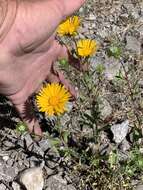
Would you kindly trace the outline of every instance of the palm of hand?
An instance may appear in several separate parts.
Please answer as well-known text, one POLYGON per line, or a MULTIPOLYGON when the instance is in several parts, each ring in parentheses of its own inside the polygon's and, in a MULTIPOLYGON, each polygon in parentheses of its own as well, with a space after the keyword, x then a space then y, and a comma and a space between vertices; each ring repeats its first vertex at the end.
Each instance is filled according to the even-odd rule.
MULTIPOLYGON (((25 15, 24 16, 19 13, 24 10, 20 10, 13 26, 9 32, 7 36, 1 44, 2 50, 0 54, 1 63, 0 68, 0 72, 1 76, 0 81, 0 92, 7 96, 13 103, 19 112, 22 119, 25 119, 29 126, 30 131, 32 131, 36 121, 35 116, 32 115, 32 117, 29 121, 25 116, 28 113, 23 113, 25 104, 29 97, 39 89, 43 81, 46 79, 50 82, 62 82, 74 95, 74 90, 64 78, 62 74, 54 71, 53 63, 60 57, 67 57, 66 48, 61 46, 55 39, 55 34, 53 34, 57 26, 60 22, 62 18, 61 18, 58 10, 58 6, 55 6, 57 1, 55 0, 55 4, 51 1, 42 1, 45 2, 50 2, 49 6, 53 7, 55 11, 55 15, 47 15, 47 20, 45 20, 45 15, 37 15, 32 10, 28 10, 31 16, 33 23, 27 19, 30 17, 25 15), (47 23, 51 23, 51 27, 45 29, 47 23), (43 19, 45 24, 41 25, 43 19), (35 16, 38 20, 35 23, 35 16), (34 14, 34 18, 31 14, 34 14), (20 20, 23 19, 23 22, 20 20)), ((35 133, 39 134, 41 132, 39 127, 35 128, 35 133)), ((42 4, 38 3, 33 5, 45 7, 42 4)), ((79 0, 78 7, 80 6, 81 2, 79 0)), ((51 10, 49 7, 49 11, 51 14, 51 10)), ((27 15, 27 9, 26 11, 27 15)), ((24 111, 27 112, 27 110, 24 111)))

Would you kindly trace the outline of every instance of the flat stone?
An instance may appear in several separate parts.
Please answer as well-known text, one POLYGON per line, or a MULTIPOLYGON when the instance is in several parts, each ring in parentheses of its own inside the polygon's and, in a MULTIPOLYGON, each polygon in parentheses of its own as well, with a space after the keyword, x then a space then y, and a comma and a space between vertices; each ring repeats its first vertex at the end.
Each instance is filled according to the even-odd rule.
POLYGON ((130 145, 128 141, 125 139, 123 139, 122 143, 121 141, 120 149, 124 152, 125 152, 130 149, 130 145))
POLYGON ((67 185, 67 181, 62 178, 62 177, 58 175, 54 175, 54 176, 49 177, 47 181, 46 182, 46 186, 45 190, 77 190, 71 185, 67 185))
POLYGON ((111 127, 111 130, 114 136, 114 141, 118 144, 122 142, 125 138, 128 132, 129 128, 129 121, 127 120, 125 121, 120 124, 116 124, 111 127))
POLYGON ((140 54, 141 50, 141 45, 140 41, 136 38, 132 36, 126 36, 126 49, 129 50, 130 50, 135 53, 140 54))
POLYGON ((24 135, 24 139, 28 150, 31 151, 33 147, 33 140, 30 135, 30 133, 29 135, 28 133, 24 135))
POLYGON ((51 145, 48 139, 45 139, 38 142, 39 147, 42 149, 43 153, 44 152, 50 148, 51 148, 51 145))
POLYGON ((2 165, 0 165, 0 179, 3 180, 7 181, 8 182, 13 180, 16 176, 18 172, 16 167, 11 167, 7 166, 4 164, 2 165))
POLYGON ((7 147, 12 147, 10 148, 15 147, 15 144, 11 143, 13 142, 8 141, 4 141, 3 144, 7 147))
POLYGON ((106 76, 108 80, 113 80, 115 77, 119 72, 121 68, 121 64, 120 64, 119 60, 118 60, 113 57, 107 57, 105 61, 106 62, 105 65, 105 76, 106 76))
POLYGON ((143 190, 143 185, 138 185, 136 188, 136 190, 143 190))
POLYGON ((22 183, 25 187, 28 190, 42 190, 44 185, 44 181, 42 167, 32 167, 34 168, 30 168, 23 171, 20 175, 20 183, 22 183))
MULTIPOLYGON (((36 166, 37 164, 38 162, 39 164, 39 159, 34 156, 32 156, 28 159, 30 160, 26 160, 28 161, 27 164, 27 168, 30 168, 28 167, 32 168, 36 166)), ((25 164, 25 163, 24 162, 24 164, 25 164)))
POLYGON ((12 186, 13 190, 21 190, 20 185, 17 183, 16 182, 12 182, 12 186))
POLYGON ((33 145, 32 151, 39 155, 44 156, 44 152, 40 146, 38 146, 35 142, 33 145))
POLYGON ((9 157, 10 156, 6 155, 2 157, 4 158, 3 159, 5 162, 8 161, 9 157))
POLYGON ((103 120, 109 117, 112 113, 112 108, 110 104, 106 99, 102 99, 101 101, 103 102, 99 105, 99 107, 101 111, 101 115, 103 120))
POLYGON ((0 186, 0 190, 6 190, 6 186, 5 185, 1 183, 0 186))

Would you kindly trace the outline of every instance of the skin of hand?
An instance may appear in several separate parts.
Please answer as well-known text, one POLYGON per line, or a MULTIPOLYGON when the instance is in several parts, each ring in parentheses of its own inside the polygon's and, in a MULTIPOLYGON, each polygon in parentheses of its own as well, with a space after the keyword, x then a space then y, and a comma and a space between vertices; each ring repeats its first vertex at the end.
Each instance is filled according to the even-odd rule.
POLYGON ((68 0, 21 0, 18 7, 16 17, 9 31, 5 37, 0 44, 0 93, 4 95, 11 100, 13 104, 18 111, 22 120, 26 122, 28 126, 30 132, 33 132, 38 135, 42 134, 40 127, 36 118, 33 114, 32 109, 32 105, 28 100, 30 96, 38 90, 39 90, 44 80, 48 80, 50 82, 60 82, 64 84, 69 90, 74 97, 75 91, 64 77, 62 73, 54 70, 54 63, 58 58, 67 57, 67 52, 66 48, 60 45, 55 39, 55 32, 58 26, 62 20, 71 15, 74 11, 78 10, 85 0, 74 0, 76 1, 68 0))

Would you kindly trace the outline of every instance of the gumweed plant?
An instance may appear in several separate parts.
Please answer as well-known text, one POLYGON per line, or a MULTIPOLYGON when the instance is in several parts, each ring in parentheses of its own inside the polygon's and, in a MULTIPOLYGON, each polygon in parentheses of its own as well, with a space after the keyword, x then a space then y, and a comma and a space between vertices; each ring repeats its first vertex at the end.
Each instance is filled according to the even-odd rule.
MULTIPOLYGON (((84 64, 88 63, 88 58, 89 58, 95 54, 98 48, 97 42, 95 40, 91 39, 80 39, 76 40, 75 36, 78 35, 78 30, 80 26, 81 22, 81 19, 77 16, 70 16, 72 17, 68 17, 65 21, 61 23, 57 29, 57 34, 60 38, 65 37, 69 38, 74 44, 75 45, 71 48, 66 47, 72 51, 68 51, 73 57, 77 59, 80 64, 84 64)), ((65 87, 58 83, 51 83, 53 84, 48 84, 42 88, 38 94, 36 96, 36 103, 38 108, 40 112, 44 112, 46 115, 51 116, 59 115, 63 114, 66 110, 66 106, 71 97, 70 93, 67 91, 65 87)), ((66 60, 62 60, 58 62, 65 66, 68 62, 66 60)), ((64 44, 67 46, 65 43, 64 44)))

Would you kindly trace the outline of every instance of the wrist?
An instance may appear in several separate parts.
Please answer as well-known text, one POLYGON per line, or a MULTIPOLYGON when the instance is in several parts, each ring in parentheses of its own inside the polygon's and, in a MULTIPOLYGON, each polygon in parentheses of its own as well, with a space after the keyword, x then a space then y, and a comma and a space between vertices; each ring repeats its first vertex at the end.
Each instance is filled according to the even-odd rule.
POLYGON ((0 0, 0 43, 3 40, 9 31, 11 27, 14 22, 16 16, 18 5, 18 0, 0 0))

